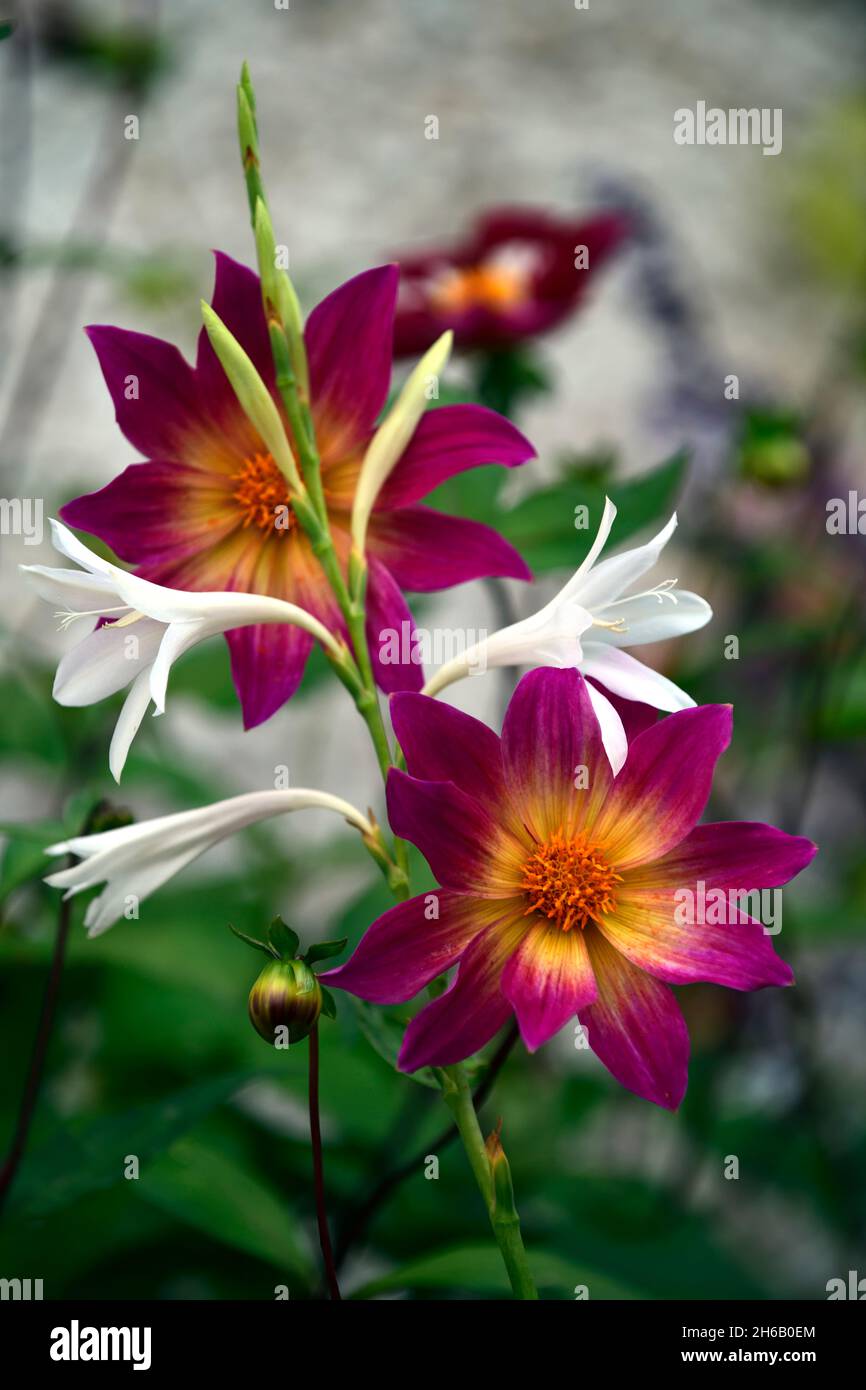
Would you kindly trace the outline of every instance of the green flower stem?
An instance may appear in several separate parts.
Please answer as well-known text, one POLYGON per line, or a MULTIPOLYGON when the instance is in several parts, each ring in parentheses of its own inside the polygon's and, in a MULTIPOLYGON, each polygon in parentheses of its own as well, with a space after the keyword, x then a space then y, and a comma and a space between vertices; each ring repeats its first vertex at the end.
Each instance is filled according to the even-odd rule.
MULTIPOLYGON (((354 689, 338 668, 338 673, 352 693, 359 712, 367 725, 383 777, 393 764, 390 746, 382 717, 366 636, 363 588, 350 596, 333 544, 321 475, 321 466, 309 404, 302 400, 284 325, 274 320, 267 323, 278 391, 289 423, 307 493, 305 497, 293 497, 293 510, 307 534, 346 622, 354 652, 361 683, 354 689)), ((242 160, 250 207, 251 222, 255 230, 257 201, 268 206, 260 168, 255 96, 248 68, 244 63, 238 91, 238 129, 242 160)), ((405 845, 395 851, 402 874, 406 876, 407 860, 405 845)), ((263 278, 267 268, 259 264, 259 271, 263 278)))
POLYGON ((259 153, 257 124, 255 114, 255 100, 246 64, 244 64, 241 81, 237 89, 237 120, 241 159, 247 191, 251 220, 254 220, 257 199, 264 196, 259 171, 259 153))
POLYGON ((442 1069, 440 1075, 444 1099, 453 1115, 471 1168, 488 1211, 492 1227, 515 1297, 522 1300, 537 1300, 538 1296, 523 1244, 519 1218, 512 1202, 502 1205, 497 1203, 493 1175, 464 1066, 459 1064, 442 1069))
POLYGON ((366 639, 364 593, 351 598, 341 570, 331 534, 321 478, 321 467, 316 442, 309 432, 308 421, 299 398, 297 378, 293 368, 285 333, 277 322, 268 325, 278 391, 288 419, 307 490, 306 496, 293 498, 294 512, 311 540, 314 553, 319 561, 347 624, 360 679, 357 688, 352 691, 356 706, 367 724, 383 776, 392 765, 391 751, 381 713, 366 639))
MULTIPOLYGON (((384 780, 403 755, 398 748, 394 758, 383 722, 367 639, 365 602, 367 571, 364 555, 352 553, 347 586, 333 543, 321 472, 321 464, 309 402, 301 394, 284 325, 274 318, 268 324, 277 387, 296 449, 306 490, 292 498, 293 509, 308 537, 344 617, 353 648, 354 662, 348 650, 342 663, 332 659, 332 666, 350 693, 368 728, 384 780)), ((518 1216, 513 1204, 497 1204, 493 1175, 463 1065, 459 1064, 437 1073, 491 1220, 492 1228, 516 1298, 533 1299, 538 1297, 527 1262, 518 1216)), ((267 210, 267 199, 261 177, 254 91, 245 64, 238 92, 238 119, 241 153, 253 228, 256 224, 256 207, 259 199, 267 210)), ((383 842, 367 846, 387 880, 396 899, 405 900, 410 894, 407 845, 395 836, 393 862, 383 842)))

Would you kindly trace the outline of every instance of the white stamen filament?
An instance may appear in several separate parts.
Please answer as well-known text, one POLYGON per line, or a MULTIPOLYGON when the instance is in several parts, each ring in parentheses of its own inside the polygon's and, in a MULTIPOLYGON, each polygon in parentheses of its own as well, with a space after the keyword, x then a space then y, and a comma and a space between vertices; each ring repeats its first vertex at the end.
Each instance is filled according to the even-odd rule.
POLYGON ((125 624, 134 621, 142 615, 134 610, 129 610, 129 605, 123 605, 118 607, 76 611, 68 609, 55 612, 54 617, 60 621, 60 630, 66 630, 76 621, 81 618, 90 617, 98 618, 111 613, 123 613, 128 614, 126 618, 116 621, 115 625, 125 624))
POLYGON ((656 597, 661 604, 666 597, 677 607, 678 601, 676 596, 672 591, 678 582, 676 577, 662 582, 653 588, 612 602, 607 607, 612 608, 621 604, 634 602, 634 600, 646 597, 656 597))

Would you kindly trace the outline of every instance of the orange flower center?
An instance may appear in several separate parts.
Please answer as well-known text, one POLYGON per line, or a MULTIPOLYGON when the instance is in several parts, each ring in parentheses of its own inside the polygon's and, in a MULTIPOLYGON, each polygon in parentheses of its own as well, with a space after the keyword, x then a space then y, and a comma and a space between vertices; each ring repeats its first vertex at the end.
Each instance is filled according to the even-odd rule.
POLYGON ((526 275, 517 268, 501 265, 480 265, 463 269, 450 269, 430 287, 430 298, 435 308, 444 313, 464 312, 472 307, 482 307, 496 310, 515 306, 526 298, 527 288, 526 275))
POLYGON ((294 519, 290 504, 287 481, 270 454, 257 453, 244 459, 238 472, 231 477, 236 486, 232 494, 243 515, 243 528, 254 525, 263 530, 274 531, 277 536, 287 535, 294 525, 294 519))
POLYGON ((606 861, 597 846, 588 843, 583 836, 565 837, 560 830, 536 851, 524 866, 522 887, 529 903, 525 915, 539 911, 566 932, 575 927, 585 928, 588 922, 612 911, 615 906, 614 888, 622 879, 606 861))

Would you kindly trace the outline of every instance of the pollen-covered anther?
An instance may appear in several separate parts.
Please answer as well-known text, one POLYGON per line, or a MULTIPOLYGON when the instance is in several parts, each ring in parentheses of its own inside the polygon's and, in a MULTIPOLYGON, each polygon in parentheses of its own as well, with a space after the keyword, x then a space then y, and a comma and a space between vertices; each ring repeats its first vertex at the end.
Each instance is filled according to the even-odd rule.
POLYGON ((584 836, 566 836, 560 831, 538 848, 524 866, 522 885, 528 903, 525 916, 537 911, 550 919, 565 932, 575 927, 585 928, 588 922, 613 911, 615 904, 615 887, 623 878, 607 862, 598 846, 590 844, 584 836))
POLYGON ((294 524, 286 480, 270 454, 257 453, 243 460, 239 471, 232 476, 236 486, 232 496, 244 514, 242 524, 244 528, 254 525, 263 530, 274 531, 278 536, 288 534, 294 524))

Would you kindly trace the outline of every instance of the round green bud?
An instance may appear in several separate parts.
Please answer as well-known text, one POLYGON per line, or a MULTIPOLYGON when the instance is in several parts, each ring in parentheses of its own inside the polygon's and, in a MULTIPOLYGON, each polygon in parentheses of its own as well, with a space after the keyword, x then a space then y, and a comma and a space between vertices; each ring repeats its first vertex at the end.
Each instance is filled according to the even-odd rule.
POLYGON ((287 1037, 288 1043, 296 1043, 308 1035, 316 1024, 322 1008, 322 993, 317 978, 306 963, 298 959, 274 960, 267 963, 250 990, 249 999, 249 1017, 259 1035, 271 1044, 279 1044, 282 1037, 287 1037), (288 1030, 284 1036, 277 1032, 281 1028, 288 1030))

